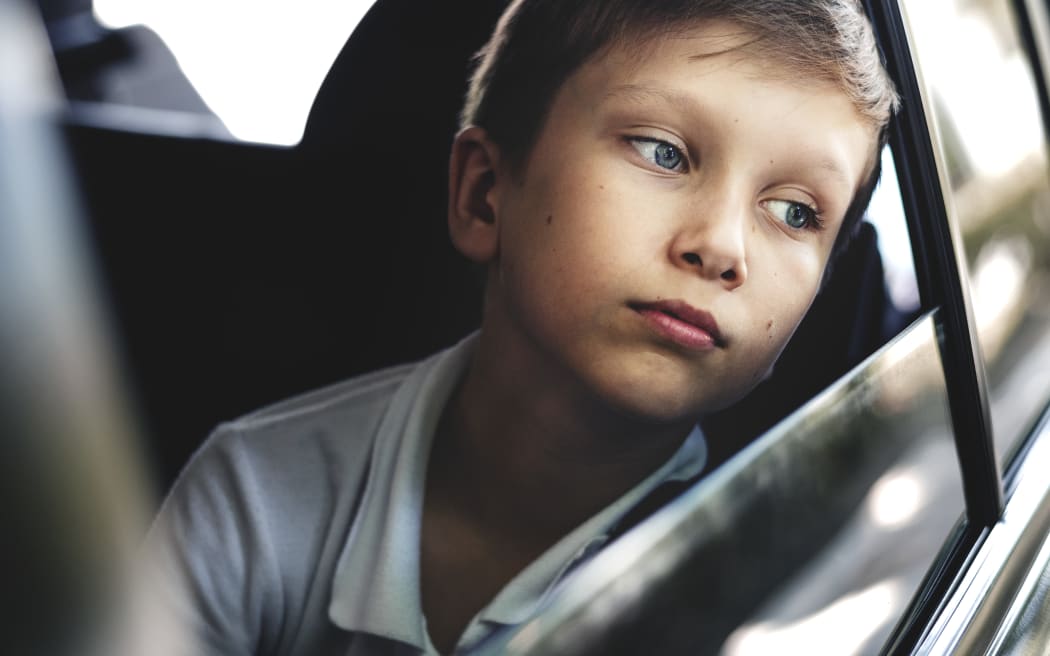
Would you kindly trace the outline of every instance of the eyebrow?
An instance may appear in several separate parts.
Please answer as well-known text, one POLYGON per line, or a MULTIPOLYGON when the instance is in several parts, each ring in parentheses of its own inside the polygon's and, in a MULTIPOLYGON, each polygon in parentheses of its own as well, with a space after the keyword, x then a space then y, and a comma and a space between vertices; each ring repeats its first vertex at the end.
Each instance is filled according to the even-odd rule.
POLYGON ((827 172, 845 187, 852 189, 853 185, 846 173, 841 167, 838 162, 831 158, 825 157, 820 157, 816 162, 816 167, 820 170, 827 172))
POLYGON ((623 84, 615 87, 606 93, 605 100, 622 98, 632 102, 641 103, 654 97, 657 99, 684 110, 695 111, 699 105, 696 100, 684 93, 680 93, 657 87, 635 84, 623 84))

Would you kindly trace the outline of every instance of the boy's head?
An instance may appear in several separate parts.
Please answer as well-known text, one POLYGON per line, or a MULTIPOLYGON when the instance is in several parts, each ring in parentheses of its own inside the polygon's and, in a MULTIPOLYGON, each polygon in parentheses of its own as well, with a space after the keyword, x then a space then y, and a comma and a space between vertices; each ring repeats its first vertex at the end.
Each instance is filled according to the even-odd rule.
POLYGON ((879 59, 871 31, 858 2, 847 0, 520 0, 512 3, 481 54, 462 115, 463 129, 454 144, 450 180, 450 223, 453 240, 463 253, 490 266, 484 327, 550 361, 586 389, 634 414, 668 420, 725 406, 743 395, 767 373, 816 294, 831 254, 862 213, 877 177, 878 155, 897 97, 879 59))

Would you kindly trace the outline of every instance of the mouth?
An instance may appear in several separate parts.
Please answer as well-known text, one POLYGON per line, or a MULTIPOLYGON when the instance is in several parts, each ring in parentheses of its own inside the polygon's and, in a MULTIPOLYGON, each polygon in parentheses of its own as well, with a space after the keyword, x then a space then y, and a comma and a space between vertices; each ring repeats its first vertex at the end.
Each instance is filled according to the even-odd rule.
POLYGON ((727 347, 726 341, 719 331, 717 322, 710 313, 696 308, 681 300, 667 300, 647 303, 629 303, 629 307, 642 316, 653 330, 676 344, 691 350, 704 351, 727 347))

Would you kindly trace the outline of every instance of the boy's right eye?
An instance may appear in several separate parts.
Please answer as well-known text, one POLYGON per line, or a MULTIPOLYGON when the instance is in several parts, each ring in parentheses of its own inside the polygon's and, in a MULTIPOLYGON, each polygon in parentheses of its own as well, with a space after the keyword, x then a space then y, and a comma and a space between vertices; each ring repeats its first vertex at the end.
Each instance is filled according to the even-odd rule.
POLYGON ((668 171, 683 172, 687 169, 686 157, 678 146, 662 140, 640 137, 632 137, 628 139, 634 148, 645 158, 657 166, 668 171))

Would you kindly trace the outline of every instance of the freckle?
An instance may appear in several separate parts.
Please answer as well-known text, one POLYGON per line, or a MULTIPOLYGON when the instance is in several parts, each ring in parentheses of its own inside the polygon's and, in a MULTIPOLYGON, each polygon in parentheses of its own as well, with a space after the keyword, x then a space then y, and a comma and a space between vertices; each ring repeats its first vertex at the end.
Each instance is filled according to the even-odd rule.
POLYGON ((604 185, 599 185, 599 189, 604 190, 604 185))
POLYGON ((767 330, 771 330, 773 325, 773 321, 771 320, 767 322, 767 327, 766 325, 767 330))
POLYGON ((548 215, 548 217, 546 219, 547 226, 551 224, 553 219, 553 215, 548 215))
POLYGON ((774 160, 772 158, 769 162, 771 165, 774 164, 774 160))

